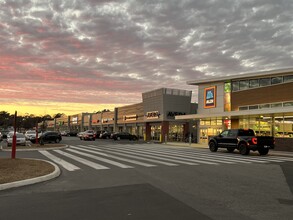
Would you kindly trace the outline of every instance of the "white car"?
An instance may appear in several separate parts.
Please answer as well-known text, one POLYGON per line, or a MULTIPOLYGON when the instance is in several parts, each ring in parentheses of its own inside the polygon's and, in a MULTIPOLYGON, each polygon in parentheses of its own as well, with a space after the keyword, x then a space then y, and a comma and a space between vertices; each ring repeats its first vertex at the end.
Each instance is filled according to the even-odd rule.
MULTIPOLYGON (((25 137, 28 139, 26 140, 35 141, 36 137, 36 131, 34 130, 28 130, 27 132, 26 130, 25 137)), ((42 133, 40 131, 38 134, 38 137, 40 137, 42 133)))
MULTIPOLYGON (((25 146, 26 144, 26 138, 24 134, 20 133, 16 133, 16 143, 17 145, 21 145, 25 146)), ((7 135, 7 142, 8 146, 11 146, 12 145, 14 132, 9 132, 7 135)))
POLYGON ((79 132, 77 135, 77 137, 81 138, 83 136, 84 132, 79 132))

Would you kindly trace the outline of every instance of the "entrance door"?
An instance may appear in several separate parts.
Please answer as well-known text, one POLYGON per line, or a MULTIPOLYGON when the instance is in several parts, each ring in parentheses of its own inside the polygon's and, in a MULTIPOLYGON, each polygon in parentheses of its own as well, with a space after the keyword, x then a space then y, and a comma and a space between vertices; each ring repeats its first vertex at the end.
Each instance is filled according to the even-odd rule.
POLYGON ((207 144, 208 142, 208 129, 207 128, 203 128, 201 129, 200 130, 200 139, 199 143, 203 144, 207 144))
POLYGON ((155 126, 151 126, 151 139, 153 140, 160 141, 161 131, 161 125, 153 125, 155 126))
POLYGON ((213 136, 217 135, 222 132, 222 128, 218 128, 216 127, 210 128, 210 127, 208 128, 200 128, 200 138, 199 143, 204 144, 208 144, 208 142, 210 137, 213 136))

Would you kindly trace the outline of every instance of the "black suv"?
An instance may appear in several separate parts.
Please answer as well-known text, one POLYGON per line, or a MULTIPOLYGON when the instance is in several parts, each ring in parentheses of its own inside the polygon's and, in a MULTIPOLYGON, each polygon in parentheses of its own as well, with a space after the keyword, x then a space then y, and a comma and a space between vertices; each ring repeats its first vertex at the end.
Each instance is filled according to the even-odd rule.
POLYGON ((39 143, 49 143, 53 142, 58 143, 62 140, 62 137, 60 133, 52 131, 47 131, 43 133, 38 139, 39 139, 39 143))

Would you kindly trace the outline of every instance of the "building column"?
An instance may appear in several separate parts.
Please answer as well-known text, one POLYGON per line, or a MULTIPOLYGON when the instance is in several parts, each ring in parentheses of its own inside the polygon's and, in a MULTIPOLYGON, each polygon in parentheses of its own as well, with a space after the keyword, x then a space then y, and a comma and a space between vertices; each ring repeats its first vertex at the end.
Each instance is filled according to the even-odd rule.
POLYGON ((151 139, 151 126, 149 122, 146 122, 145 125, 145 132, 144 137, 145 135, 144 140, 146 141, 150 141, 151 139))
POLYGON ((169 130, 169 121, 163 121, 161 124, 162 128, 161 126, 161 134, 160 141, 163 142, 167 141, 166 138, 167 136, 168 138, 169 130))
POLYGON ((183 140, 184 142, 185 138, 189 138, 190 132, 191 130, 189 126, 189 122, 187 122, 183 124, 183 140))

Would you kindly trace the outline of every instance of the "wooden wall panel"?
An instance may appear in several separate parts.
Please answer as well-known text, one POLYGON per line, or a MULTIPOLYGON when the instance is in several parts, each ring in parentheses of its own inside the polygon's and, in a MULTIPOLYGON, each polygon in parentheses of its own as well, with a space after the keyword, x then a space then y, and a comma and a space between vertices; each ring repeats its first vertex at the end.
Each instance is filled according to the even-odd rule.
POLYGON ((266 87, 262 87, 254 89, 250 89, 242 91, 236 92, 232 92, 231 97, 231 103, 232 111, 234 110, 238 110, 238 106, 242 106, 260 104, 277 102, 292 101, 293 99, 293 82, 289 83, 287 83, 276 85, 266 87))

